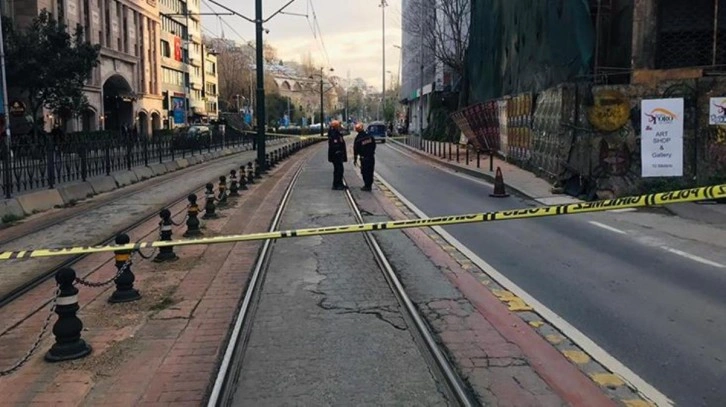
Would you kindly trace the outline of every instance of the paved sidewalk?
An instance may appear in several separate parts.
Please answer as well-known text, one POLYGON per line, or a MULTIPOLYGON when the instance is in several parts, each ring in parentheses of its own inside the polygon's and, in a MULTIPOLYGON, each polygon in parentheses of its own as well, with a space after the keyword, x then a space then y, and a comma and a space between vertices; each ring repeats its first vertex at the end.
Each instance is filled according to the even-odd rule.
MULTIPOLYGON (((262 242, 245 242, 228 245, 190 246, 174 249, 180 259, 174 262, 158 264, 136 258, 133 268, 136 278, 135 286, 144 297, 137 302, 111 305, 106 302, 114 288, 97 289, 81 287, 79 295, 80 317, 84 324, 83 338, 93 347, 93 354, 79 360, 52 364, 43 361, 43 355, 53 342, 52 335, 46 336, 35 355, 16 373, 0 379, 0 389, 5 405, 20 405, 125 406, 138 405, 161 406, 199 406, 204 402, 237 307, 262 242)), ((226 208, 219 210, 221 218, 203 222, 205 235, 251 233, 266 230, 299 161, 309 154, 313 147, 299 152, 252 186, 226 208)), ((28 350, 47 314, 47 307, 0 337, 1 365, 4 369, 28 350)), ((47 299, 53 291, 54 283, 50 281, 0 310, 0 320, 5 321, 36 306, 39 299, 47 299)), ((108 253, 88 256, 73 267, 78 270, 97 270, 89 279, 101 282, 114 274, 115 268, 108 253)), ((147 236, 154 238, 158 227, 154 220, 128 233, 132 240, 147 236)), ((174 229, 174 237, 179 238, 184 230, 184 226, 174 229)), ((171 208, 172 213, 185 209, 182 204, 171 208)))
POLYGON ((493 183, 495 179, 497 167, 501 169, 506 187, 511 194, 512 191, 546 205, 581 202, 583 201, 565 194, 552 194, 552 185, 545 180, 536 176, 530 172, 522 169, 497 157, 493 157, 493 171, 490 171, 490 155, 481 154, 477 163, 476 152, 470 151, 468 164, 466 156, 466 149, 462 146, 452 143, 440 142, 441 148, 446 153, 438 156, 439 146, 435 147, 437 154, 431 154, 411 147, 402 142, 395 141, 391 143, 404 151, 428 158, 448 168, 474 177, 481 178, 493 183), (457 145, 459 150, 459 155, 457 163, 457 145), (451 146, 451 154, 449 154, 449 146, 451 146))
MULTIPOLYGON (((1 250, 20 250, 66 246, 89 246, 97 244, 117 231, 126 229, 130 225, 150 214, 156 213, 191 188, 213 182, 216 188, 220 174, 228 176, 231 169, 236 169, 252 160, 256 157, 256 151, 245 151, 195 166, 186 168, 91 198, 75 207, 40 214, 22 221, 17 225, 0 231, 0 241, 20 237, 6 244, 0 244, 1 250), (77 214, 83 214, 69 219, 64 217, 77 214), (49 226, 48 222, 59 221, 49 226)), ((0 295, 6 294, 65 260, 60 257, 36 259, 32 262, 22 261, 4 261, 3 266, 3 277, 0 281, 0 295)), ((203 194, 197 192, 198 204, 203 207, 204 203, 203 194)), ((281 144, 267 148, 277 148, 281 144)))

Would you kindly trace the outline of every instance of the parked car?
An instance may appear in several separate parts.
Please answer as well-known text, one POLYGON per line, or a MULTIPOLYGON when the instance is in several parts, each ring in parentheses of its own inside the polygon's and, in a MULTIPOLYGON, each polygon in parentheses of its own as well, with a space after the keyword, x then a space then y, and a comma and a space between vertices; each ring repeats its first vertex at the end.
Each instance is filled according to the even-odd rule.
POLYGON ((388 131, 385 123, 380 121, 376 121, 369 124, 366 129, 366 133, 374 137, 374 139, 381 142, 381 143, 385 143, 388 131))
POLYGON ((209 148, 212 141, 212 133, 210 128, 205 125, 191 125, 186 131, 179 134, 174 141, 174 149, 194 149, 209 148))

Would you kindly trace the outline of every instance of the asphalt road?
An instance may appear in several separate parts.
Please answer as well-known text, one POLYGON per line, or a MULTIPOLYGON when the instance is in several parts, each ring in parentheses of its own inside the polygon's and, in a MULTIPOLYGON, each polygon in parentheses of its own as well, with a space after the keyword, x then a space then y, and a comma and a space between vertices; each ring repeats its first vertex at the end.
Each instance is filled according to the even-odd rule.
MULTIPOLYGON (((564 217, 523 220, 446 227, 447 231, 495 268, 578 329, 648 382, 680 405, 697 406, 722 406, 726 396, 723 380, 726 372, 726 272, 641 243, 629 236, 612 233, 590 224, 588 220, 601 219, 593 215, 575 215, 564 217)), ((378 145, 376 172, 420 209, 430 216, 500 210, 532 206, 533 202, 513 196, 505 199, 488 197, 492 187, 435 168, 419 160, 415 160, 385 145, 378 145)))

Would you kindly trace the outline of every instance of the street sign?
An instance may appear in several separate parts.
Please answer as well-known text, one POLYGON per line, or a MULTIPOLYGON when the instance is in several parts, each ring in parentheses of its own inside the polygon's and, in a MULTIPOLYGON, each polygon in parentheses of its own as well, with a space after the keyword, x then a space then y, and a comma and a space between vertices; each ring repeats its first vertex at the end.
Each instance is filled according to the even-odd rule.
POLYGON ((667 99, 641 100, 641 151, 642 177, 674 177, 683 176, 683 144, 684 114, 684 98, 671 98, 667 99))

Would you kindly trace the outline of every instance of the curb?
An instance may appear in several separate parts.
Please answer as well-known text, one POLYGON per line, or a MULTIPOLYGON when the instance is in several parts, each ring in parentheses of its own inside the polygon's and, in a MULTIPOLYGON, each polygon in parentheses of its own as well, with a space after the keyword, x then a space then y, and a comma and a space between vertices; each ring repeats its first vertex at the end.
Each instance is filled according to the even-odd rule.
MULTIPOLYGON (((491 183, 495 183, 495 177, 486 173, 468 168, 458 164, 447 161, 418 150, 405 144, 395 140, 389 140, 389 141, 410 151, 428 160, 444 166, 448 168, 465 174, 473 177, 483 179, 491 183)), ((510 184, 505 181, 505 186, 516 194, 535 201, 537 198, 523 191, 517 187, 510 184)))

